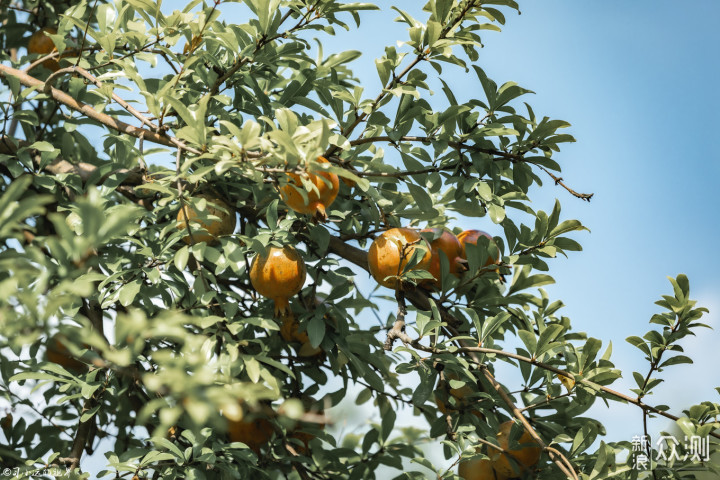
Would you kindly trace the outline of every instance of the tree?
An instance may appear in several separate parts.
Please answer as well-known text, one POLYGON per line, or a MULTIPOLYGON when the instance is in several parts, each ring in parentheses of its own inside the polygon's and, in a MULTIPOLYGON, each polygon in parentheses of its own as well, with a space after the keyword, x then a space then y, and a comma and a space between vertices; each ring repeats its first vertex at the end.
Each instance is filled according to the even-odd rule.
POLYGON ((621 375, 601 341, 576 331, 541 287, 554 281, 548 273, 553 257, 582 249, 569 234, 585 229, 578 220, 562 219, 559 201, 547 213, 530 205, 533 188, 558 188, 573 201, 590 201, 592 194, 577 193, 560 178, 559 146, 572 141, 567 122, 538 116, 524 100, 530 91, 510 81, 499 86, 479 66, 480 31, 497 29, 518 6, 513 0, 431 0, 418 15, 393 7, 409 31, 402 47, 389 46, 375 62, 383 90, 365 93, 349 68, 358 50, 324 56, 321 40, 330 40, 336 28, 353 28, 378 5, 327 0, 247 0, 240 8, 219 0, 170 12, 156 3, 139 0, 108 2, 7 0, 2 3, 2 129, 0 141, 0 349, 0 391, 13 407, 1 424, 5 441, 0 450, 2 468, 66 468, 82 478, 84 452, 106 447, 107 469, 96 475, 120 478, 376 478, 379 466, 393 467, 397 478, 425 478, 429 468, 440 478, 457 478, 455 466, 490 459, 492 475, 525 478, 691 478, 692 471, 718 471, 718 466, 692 458, 655 460, 661 450, 635 451, 631 442, 597 443, 605 428, 595 419, 582 416, 597 400, 634 403, 643 419, 660 416, 672 419, 687 437, 711 438, 710 451, 716 451, 718 404, 704 401, 677 415, 645 402, 664 368, 689 362, 677 342, 702 326, 684 274, 670 280, 673 292, 656 303, 664 310, 651 318, 654 330, 629 340, 647 355, 647 370, 633 373, 639 387, 626 395, 608 388, 621 375), (375 280, 392 285, 364 295, 356 282, 366 277, 371 242, 397 227, 413 227, 410 243, 394 243, 397 272, 375 280), (358 435, 340 435, 325 411, 341 402, 355 385, 362 388, 355 403, 371 403, 383 419, 358 435), (431 247, 442 231, 416 232, 425 227, 461 231, 493 223, 500 234, 463 246, 464 258, 452 258, 431 247), (443 79, 459 74, 477 77, 478 97, 463 101, 443 79), (249 271, 273 252, 284 252, 285 278, 249 271), (499 360, 516 364, 524 383, 518 392, 494 375, 499 360), (418 446, 438 438, 451 469, 433 465, 418 446), (411 407, 424 429, 395 429, 396 410, 411 407), (37 32, 52 40, 55 49, 28 51, 28 38, 37 32), (652 471, 635 468, 640 453, 652 458, 652 471), (435 255, 439 282, 426 269, 428 255, 435 255), (520 445, 542 453, 526 463, 520 445), (514 337, 523 344, 513 352, 502 348, 514 337), (365 320, 383 314, 379 326, 365 320))

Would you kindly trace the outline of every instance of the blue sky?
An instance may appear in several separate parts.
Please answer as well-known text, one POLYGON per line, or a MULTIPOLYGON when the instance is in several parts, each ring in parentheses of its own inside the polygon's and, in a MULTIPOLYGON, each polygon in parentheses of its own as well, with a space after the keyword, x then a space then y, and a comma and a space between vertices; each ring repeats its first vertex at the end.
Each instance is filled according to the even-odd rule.
MULTIPOLYGON (((672 367, 663 373, 666 382, 648 402, 670 405, 676 414, 691 404, 705 400, 720 401, 713 387, 720 385, 717 350, 720 322, 720 256, 715 245, 720 229, 715 183, 720 173, 720 155, 714 146, 720 121, 717 113, 720 109, 720 67, 718 63, 720 1, 695 1, 682 7, 676 2, 650 0, 590 2, 551 0, 521 2, 522 15, 509 13, 502 33, 485 33, 479 64, 499 84, 513 80, 537 93, 526 98, 538 114, 569 121, 576 141, 554 157, 562 164, 564 180, 577 191, 596 193, 588 205, 549 183, 533 197, 535 208, 550 209, 556 197, 562 201, 565 218, 579 218, 592 232, 576 235, 585 251, 551 262, 551 273, 558 282, 546 290, 566 303, 564 314, 572 319, 574 328, 613 344, 613 359, 626 377, 615 386, 625 391, 634 386, 631 370, 647 371, 641 353, 624 341, 630 335, 643 335, 650 327, 647 320, 660 309, 652 303, 672 290, 666 277, 684 273, 690 277, 692 297, 712 311, 703 319, 714 327, 683 343, 696 364, 672 367)), ((369 98, 380 88, 373 62, 386 45, 405 38, 405 25, 390 22, 394 15, 384 8, 384 13, 368 13, 359 32, 340 35, 332 50, 359 49, 365 53, 353 66, 369 98)), ((642 418, 637 408, 613 404, 610 410, 600 407, 593 411, 609 428, 608 440, 628 440, 642 432, 642 418)), ((450 77, 453 88, 464 95, 481 91, 474 75, 457 72, 450 77)), ((418 11, 418 2, 409 1, 391 2, 411 11, 418 11)), ((656 419, 649 430, 655 435, 669 423, 656 419)), ((488 221, 478 227, 500 234, 488 221)))
MULTIPOLYGON (((720 82, 720 68, 715 53, 720 41, 713 19, 720 18, 720 2, 696 1, 682 10, 669 1, 603 2, 554 1, 522 3, 522 16, 511 15, 504 33, 486 37, 487 71, 502 81, 512 79, 538 93, 531 101, 536 111, 570 121, 577 141, 558 155, 566 181, 577 190, 596 193, 590 205, 578 202, 550 186, 544 194, 561 198, 565 214, 583 221, 593 232, 577 236, 586 250, 550 267, 558 283, 547 290, 567 303, 565 314, 572 318, 574 327, 606 341, 613 340, 615 364, 625 372, 625 385, 634 387, 629 370, 647 371, 640 354, 623 340, 628 336, 646 333, 650 316, 660 309, 652 303, 671 289, 665 276, 686 273, 690 279, 692 297, 711 310, 705 321, 719 328, 720 288, 720 258, 714 245, 720 231, 715 182, 720 172, 720 155, 712 144, 719 125, 720 93, 712 87, 720 82)), ((672 405, 674 411, 703 400, 719 401, 713 387, 720 385, 717 363, 718 331, 704 330, 685 346, 697 363, 691 367, 681 366, 666 370, 666 384, 648 401, 672 405)), ((641 431, 640 417, 634 409, 615 407, 606 416, 612 439, 626 439, 641 431)), ((665 427, 666 421, 655 421, 656 428, 665 427)))

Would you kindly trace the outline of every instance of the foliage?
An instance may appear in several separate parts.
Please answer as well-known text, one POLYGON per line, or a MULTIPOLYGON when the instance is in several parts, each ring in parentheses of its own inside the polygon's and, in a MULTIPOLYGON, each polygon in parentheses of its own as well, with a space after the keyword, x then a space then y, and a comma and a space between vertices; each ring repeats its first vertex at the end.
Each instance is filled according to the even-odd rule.
POLYGON ((635 402, 643 418, 661 415, 674 419, 684 435, 714 436, 719 405, 705 401, 686 410, 680 418, 644 402, 666 368, 691 361, 677 342, 702 326, 685 275, 671 280, 673 293, 657 303, 666 311, 651 317, 656 330, 627 339, 647 356, 650 371, 633 373, 638 385, 631 397, 607 388, 621 375, 601 341, 576 331, 541 287, 555 282, 548 271, 554 257, 582 249, 571 233, 586 230, 578 220, 562 218, 559 200, 548 212, 533 208, 530 196, 546 177, 561 193, 589 201, 592 195, 577 193, 560 180, 557 152, 574 138, 565 132, 568 122, 536 115, 526 100, 531 91, 512 82, 495 83, 478 64, 481 33, 498 31, 518 5, 514 0, 431 0, 417 13, 383 5, 326 0, 191 1, 181 9, 145 0, 1 0, 0 17, 2 104, 0 159, 0 391, 15 413, 3 424, 0 468, 63 466, 88 479, 82 451, 103 448, 107 461, 100 478, 426 478, 428 471, 451 480, 459 460, 476 456, 476 446, 494 442, 499 424, 511 419, 534 435, 546 448, 529 478, 692 478, 692 472, 719 468, 692 460, 660 462, 653 472, 634 469, 631 442, 603 443, 604 426, 584 414, 597 400, 635 402), (474 229, 481 225, 502 233, 467 250, 467 273, 453 277, 447 257, 441 257, 442 288, 427 288, 428 272, 411 268, 422 259, 422 247, 399 275, 403 288, 362 293, 369 245, 379 233, 393 227, 474 229), (337 29, 354 29, 373 15, 396 15, 408 28, 408 37, 375 60, 382 91, 367 93, 350 68, 361 52, 351 50, 325 55, 322 42, 332 42, 337 29), (248 276, 251 259, 271 246, 296 246, 307 266, 307 283, 291 303, 297 325, 273 317, 273 302, 255 293, 248 276), (279 191, 284 188, 313 188, 309 182, 292 183, 304 172, 335 174, 344 181, 324 223, 287 208, 279 191), (178 225, 178 213, 187 203, 211 221, 217 213, 207 198, 215 198, 237 211, 239 230, 209 242, 183 242, 199 224, 178 225), (382 420, 357 433, 334 428, 325 411, 352 397, 358 405, 370 402, 382 420), (257 449, 228 438, 228 424, 243 415, 269 419, 271 440, 257 449), (45 359, 48 339, 61 331, 70 353, 90 365, 79 373, 45 359), (43 27, 57 27, 51 38, 58 49, 48 55, 27 54, 27 38, 43 27), (521 391, 502 387, 493 374, 499 361, 515 364, 524 380, 521 391), (477 98, 461 99, 447 81, 454 74, 477 78, 477 98), (395 427, 398 409, 411 408, 423 430, 395 427), (446 465, 433 464, 422 447, 441 439, 446 465), (61 69, 53 73, 43 66, 48 58, 59 59, 61 69), (450 393, 464 387, 470 394, 459 403, 450 393), (495 248, 503 256, 497 264, 485 265, 495 248), (501 349, 515 338, 519 347, 512 352, 501 349), (387 301, 397 303, 397 313, 387 313, 387 301), (443 415, 434 401, 449 402, 443 415))

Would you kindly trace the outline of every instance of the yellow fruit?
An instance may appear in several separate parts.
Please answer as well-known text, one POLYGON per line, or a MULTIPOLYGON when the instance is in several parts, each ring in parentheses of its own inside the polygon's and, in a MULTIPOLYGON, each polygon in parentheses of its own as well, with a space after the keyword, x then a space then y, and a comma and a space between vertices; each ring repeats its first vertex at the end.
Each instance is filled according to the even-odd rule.
POLYGON ((441 287, 441 267, 440 252, 443 252, 449 261, 449 272, 454 275, 459 275, 461 268, 459 261, 462 255, 462 247, 457 237, 447 230, 435 228, 422 229, 422 232, 431 232, 435 234, 442 232, 439 237, 431 241, 430 245, 431 249, 431 259, 428 271, 433 275, 434 279, 426 282, 436 287, 441 287))
POLYGON ((239 421, 228 420, 228 436, 232 442, 241 442, 245 444, 259 455, 261 447, 268 443, 272 436, 274 431, 271 422, 265 418, 261 417, 256 417, 252 419, 243 418, 239 421))
POLYGON ((287 342, 298 342, 303 343, 309 341, 307 331, 299 332, 299 322, 295 318, 291 317, 286 317, 283 321, 280 330, 281 337, 287 342))
POLYGON ((491 453, 490 457, 493 463, 493 467, 496 473, 509 477, 518 476, 533 466, 537 464, 541 456, 542 450, 528 432, 524 430, 517 443, 522 446, 517 450, 510 450, 509 445, 510 434, 514 421, 509 421, 500 425, 500 429, 497 434, 498 444, 504 451, 509 453, 515 461, 511 461, 507 454, 497 451, 491 453))
MULTIPOLYGON (((297 251, 292 246, 285 246, 281 248, 271 246, 267 250, 265 255, 258 254, 253 260, 250 271, 250 279, 253 286, 258 293, 264 297, 273 299, 275 303, 275 316, 281 316, 285 315, 292 316, 289 306, 289 299, 301 290, 306 278, 306 267, 303 259, 297 251)), ((292 338, 292 324, 286 328, 292 338)))
MULTIPOLYGON (((446 415, 461 410, 468 411, 477 417, 483 420, 484 416, 479 410, 471 410, 472 404, 478 400, 470 397, 476 392, 468 383, 458 388, 449 388, 439 383, 439 388, 435 393, 435 402, 441 412, 446 415), (455 400, 452 404, 449 397, 451 397, 455 400)), ((458 380, 458 376, 450 373, 447 377, 448 380, 458 380)))
MULTIPOLYGON (((303 185, 300 174, 292 173, 287 174, 290 178, 289 182, 281 188, 281 195, 285 203, 293 210, 299 213, 312 215, 321 220, 326 220, 326 209, 333 203, 337 196, 339 189, 339 180, 337 175, 329 172, 321 172, 317 174, 311 173, 306 174, 305 178, 314 188, 307 190, 303 185), (299 190, 303 190, 307 197, 307 203, 305 200, 299 190)), ((317 163, 330 163, 323 157, 318 157, 317 163)))
POLYGON ((456 411, 460 408, 464 408, 466 405, 466 397, 467 397, 473 394, 473 389, 467 385, 456 389, 449 389, 448 394, 455 399, 454 405, 444 402, 442 398, 444 396, 436 391, 435 400, 439 410, 444 414, 446 414, 450 411, 456 411))
POLYGON ((465 480, 507 480, 508 477, 494 471, 490 460, 486 459, 472 459, 461 461, 458 466, 458 475, 465 480))
MULTIPOLYGON (((466 247, 470 244, 473 245, 477 245, 478 239, 482 236, 487 237, 491 244, 495 244, 492 236, 486 232, 479 230, 467 230, 460 233, 457 237, 461 245, 462 258, 467 259, 466 247)), ((494 256, 489 253, 487 259, 483 266, 488 266, 498 262, 500 260, 499 251, 497 255, 494 256)))
MULTIPOLYGON (((32 34, 28 42, 28 53, 33 54, 46 55, 56 51, 55 45, 51 38, 45 34, 53 35, 57 34, 57 30, 52 27, 45 27, 41 30, 37 31, 32 34)), ((56 59, 48 59, 42 63, 42 65, 52 71, 56 71, 60 69, 60 65, 56 59)))
POLYGON ((322 354, 323 350, 319 347, 313 347, 310 341, 303 343, 298 351, 298 355, 301 357, 315 357, 322 354))
POLYGON ((301 357, 313 357, 322 353, 322 349, 319 347, 314 347, 311 345, 307 331, 299 332, 299 322, 292 316, 286 316, 283 320, 280 330, 281 337, 287 342, 296 342, 302 344, 298 350, 298 355, 301 357))
POLYGON ((195 198, 204 198, 207 202, 207 206, 203 212, 199 212, 191 205, 187 204, 182 207, 178 213, 177 218, 177 229, 186 231, 186 219, 189 220, 192 233, 192 239, 190 235, 183 237, 183 241, 188 244, 195 242, 203 242, 212 243, 220 236, 232 234, 235 230, 236 224, 235 212, 231 207, 221 200, 210 196, 206 194, 201 194, 195 198))
MULTIPOLYGON (((65 344, 68 341, 64 335, 60 334, 56 334, 49 339, 46 351, 46 357, 47 361, 57 364, 63 367, 71 373, 78 374, 87 371, 88 365, 74 357, 65 344)), ((89 345, 83 344, 83 348, 89 348, 89 345)))
POLYGON ((409 228, 393 228, 383 233, 374 240, 369 250, 368 257, 369 269, 372 276, 380 285, 394 289, 398 281, 394 278, 385 278, 401 274, 418 245, 424 245, 426 252, 421 261, 413 269, 429 270, 431 258, 431 250, 429 245, 417 230, 409 228))

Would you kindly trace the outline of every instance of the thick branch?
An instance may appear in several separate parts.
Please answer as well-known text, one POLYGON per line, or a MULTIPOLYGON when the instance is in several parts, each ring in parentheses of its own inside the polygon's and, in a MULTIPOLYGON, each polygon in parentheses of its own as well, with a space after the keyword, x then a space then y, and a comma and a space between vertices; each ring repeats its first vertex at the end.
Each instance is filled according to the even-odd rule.
MULTIPOLYGON (((80 102, 60 90, 51 87, 48 93, 54 100, 110 128, 137 138, 143 138, 147 141, 171 147, 181 148, 196 155, 202 155, 201 151, 187 145, 183 142, 173 137, 146 129, 136 127, 116 119, 109 115, 99 112, 89 105, 80 102)), ((19 70, 0 64, 0 75, 7 77, 16 77, 24 86, 42 91, 45 87, 45 83, 19 70)))
MULTIPOLYGON (((77 175, 85 184, 97 171, 98 166, 83 162, 74 164, 59 157, 43 168, 43 170, 54 175, 66 174, 77 175)), ((132 169, 119 169, 111 172, 98 179, 98 183, 102 183, 108 177, 113 174, 122 174, 127 175, 121 184, 126 185, 139 185, 145 182, 140 168, 134 168, 132 169)), ((0 136, 0 154, 15 155, 18 149, 29 145, 27 141, 19 140, 17 145, 13 144, 7 137, 0 136)), ((32 153, 34 166, 39 169, 41 164, 41 158, 39 152, 32 153)))
MULTIPOLYGON (((68 457, 58 459, 62 462, 67 464, 70 470, 76 469, 79 465, 81 457, 91 435, 90 435, 95 426, 95 418, 94 414, 91 418, 84 422, 80 423, 76 432, 70 454, 68 457)), ((81 415, 93 408, 96 402, 93 398, 86 400, 81 415)))

